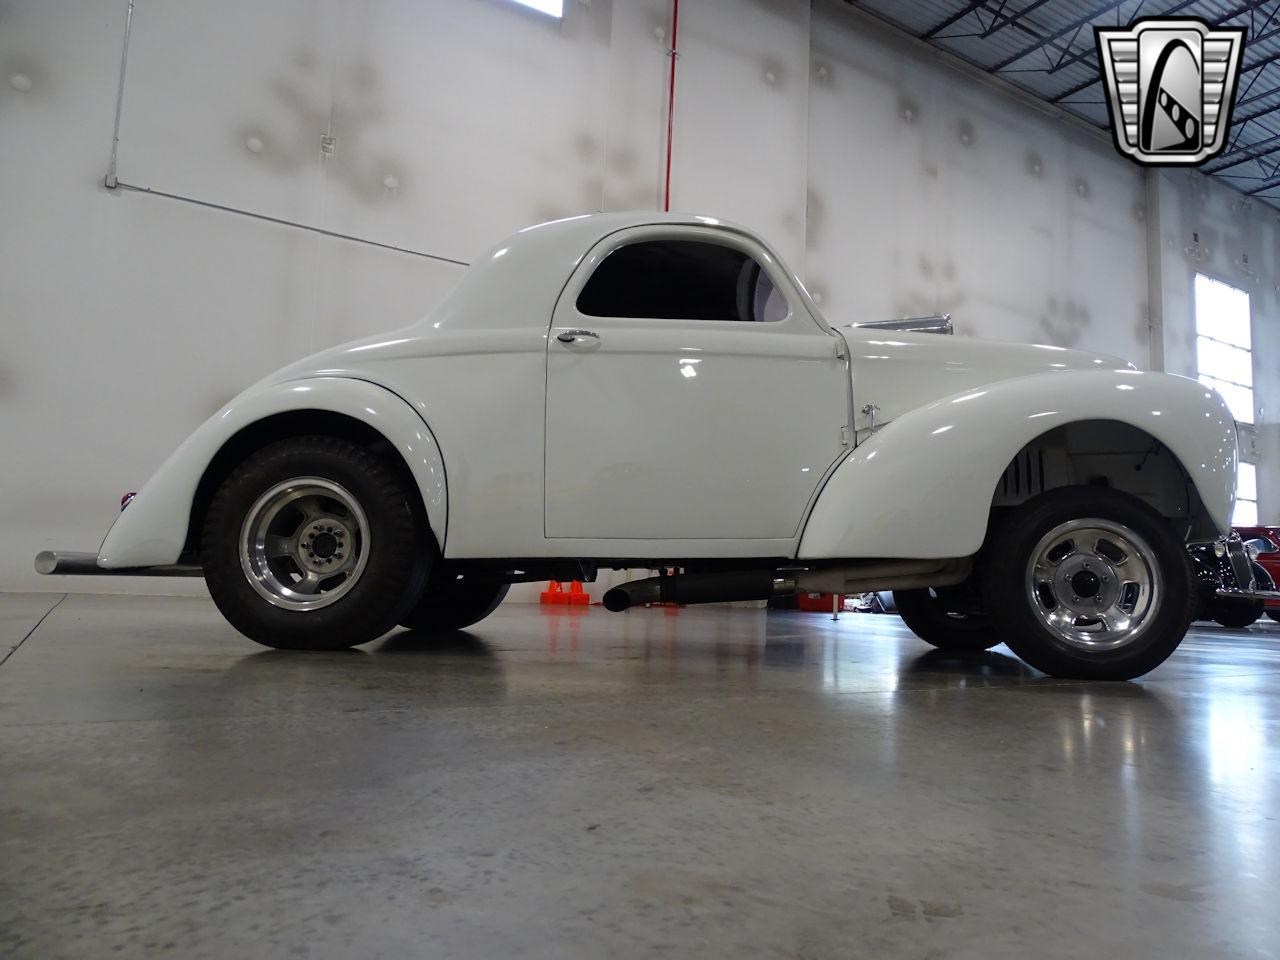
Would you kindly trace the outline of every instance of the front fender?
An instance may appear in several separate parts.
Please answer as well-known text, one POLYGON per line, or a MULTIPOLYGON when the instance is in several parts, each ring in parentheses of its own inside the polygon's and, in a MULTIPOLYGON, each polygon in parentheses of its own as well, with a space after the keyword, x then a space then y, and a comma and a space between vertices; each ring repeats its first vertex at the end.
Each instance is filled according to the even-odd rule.
POLYGON ((447 517, 447 496, 444 466, 439 447, 426 424, 408 403, 387 389, 364 380, 339 377, 314 377, 250 388, 208 420, 174 451, 116 520, 99 550, 99 566, 106 568, 143 567, 177 563, 184 545, 197 486, 209 463, 227 441, 244 428, 272 415, 303 410, 316 410, 347 415, 375 429, 398 450, 416 479, 435 539, 443 548, 447 517))
POLYGON ((812 509, 798 552, 800 558, 863 557, 949 558, 973 555, 982 545, 994 492, 1002 473, 1023 446, 1055 427, 1086 420, 1116 420, 1144 430, 1168 448, 1186 470, 1214 524, 1226 531, 1233 504, 1237 454, 1234 419, 1218 394, 1195 381, 1173 375, 1129 370, 1079 370, 1014 378, 941 399, 900 416, 857 446, 833 473, 812 509))

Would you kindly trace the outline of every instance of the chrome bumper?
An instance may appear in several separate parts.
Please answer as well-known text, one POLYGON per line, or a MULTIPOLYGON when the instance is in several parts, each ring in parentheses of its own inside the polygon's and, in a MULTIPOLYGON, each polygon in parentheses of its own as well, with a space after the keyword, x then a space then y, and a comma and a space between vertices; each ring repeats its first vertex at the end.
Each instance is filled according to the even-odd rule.
POLYGON ((92 553, 52 550, 40 552, 35 558, 34 563, 36 572, 43 575, 153 576, 203 576, 202 569, 196 564, 177 564, 149 567, 117 568, 105 568, 99 565, 98 556, 92 553))
POLYGON ((1234 532, 1213 544, 1218 557, 1227 557, 1237 583, 1237 588, 1219 588, 1214 592, 1218 598, 1235 600, 1256 601, 1280 600, 1280 590, 1257 590, 1252 565, 1252 559, 1239 535, 1234 532))
POLYGON ((1236 600, 1245 600, 1250 601, 1259 600, 1263 601, 1280 600, 1280 591, 1230 589, 1220 588, 1215 591, 1215 595, 1220 598, 1236 600))

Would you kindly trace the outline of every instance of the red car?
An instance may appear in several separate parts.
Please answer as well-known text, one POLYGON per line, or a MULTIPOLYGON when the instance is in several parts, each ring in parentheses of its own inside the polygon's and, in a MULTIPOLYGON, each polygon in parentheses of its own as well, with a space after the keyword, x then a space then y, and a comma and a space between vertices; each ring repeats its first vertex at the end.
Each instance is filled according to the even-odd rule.
MULTIPOLYGON (((1260 553, 1255 561, 1263 567, 1276 583, 1280 585, 1280 526, 1255 526, 1253 527, 1238 527, 1234 529, 1245 542, 1255 539, 1267 540, 1271 545, 1271 551, 1260 553)), ((1265 604, 1267 616, 1280 623, 1280 600, 1267 600, 1265 604)))

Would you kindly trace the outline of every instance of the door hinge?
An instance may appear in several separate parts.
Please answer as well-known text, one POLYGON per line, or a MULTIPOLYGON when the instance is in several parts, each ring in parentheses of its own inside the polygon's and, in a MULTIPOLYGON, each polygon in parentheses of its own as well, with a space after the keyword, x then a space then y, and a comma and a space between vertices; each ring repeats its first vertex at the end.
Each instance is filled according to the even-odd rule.
POLYGON ((840 427, 840 435, 841 445, 846 448, 850 446, 850 433, 848 425, 840 427))

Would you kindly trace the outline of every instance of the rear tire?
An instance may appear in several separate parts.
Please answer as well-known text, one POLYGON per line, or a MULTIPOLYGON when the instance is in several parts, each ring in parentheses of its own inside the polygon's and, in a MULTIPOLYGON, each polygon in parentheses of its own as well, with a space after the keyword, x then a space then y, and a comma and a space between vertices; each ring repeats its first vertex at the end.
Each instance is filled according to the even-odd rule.
POLYGON ((1186 634, 1196 603, 1187 551, 1169 523, 1142 500, 1108 487, 1066 487, 1046 492, 1020 505, 991 539, 983 581, 987 607, 1004 642, 1029 665, 1056 677, 1096 680, 1128 680, 1149 672, 1170 656, 1186 634))
POLYGON ((206 583, 219 610, 240 633, 266 646, 285 649, 336 650, 371 641, 394 627, 421 593, 429 571, 432 550, 418 494, 404 471, 355 443, 331 437, 305 436, 273 443, 249 456, 221 483, 209 507, 202 532, 201 555, 206 583))
POLYGON ((400 621, 401 626, 427 633, 435 633, 461 630, 482 620, 492 613, 507 595, 510 584, 474 583, 454 580, 445 585, 429 584, 425 593, 400 621))
POLYGON ((964 605, 958 602, 953 588, 927 588, 894 591, 893 596, 899 615, 916 636, 939 649, 954 651, 980 651, 998 645, 1001 641, 989 616, 984 613, 959 612, 964 605))

